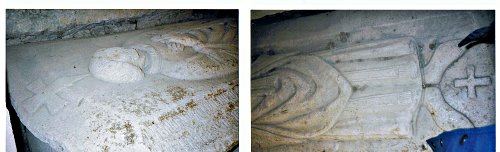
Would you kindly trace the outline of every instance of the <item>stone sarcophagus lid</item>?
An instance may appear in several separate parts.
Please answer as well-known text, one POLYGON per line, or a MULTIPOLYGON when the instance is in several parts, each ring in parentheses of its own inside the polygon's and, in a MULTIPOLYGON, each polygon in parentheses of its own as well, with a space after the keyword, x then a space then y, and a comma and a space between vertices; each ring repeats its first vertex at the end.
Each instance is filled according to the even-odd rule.
POLYGON ((238 143, 238 47, 237 22, 231 19, 222 19, 187 22, 163 26, 155 28, 93 38, 50 42, 7 47, 7 64, 9 91, 13 105, 22 123, 38 138, 58 151, 227 151, 238 143))
MULTIPOLYGON (((468 128, 487 125, 494 123, 494 58, 490 56, 494 48, 481 44, 469 49, 457 47, 458 42, 470 32, 477 28, 474 20, 451 20, 458 18, 471 18, 485 12, 467 12, 437 11, 430 13, 414 11, 336 11, 267 25, 258 26, 253 29, 252 46, 253 56, 258 56, 252 64, 252 150, 259 151, 391 151, 395 150, 418 151, 432 150, 424 141, 444 131, 459 128, 468 128), (441 24, 434 23, 437 19, 446 22, 441 24), (442 29, 438 33, 429 29, 442 29), (394 19, 387 23, 387 16, 394 19)), ((490 19, 484 19, 487 26, 490 19)))

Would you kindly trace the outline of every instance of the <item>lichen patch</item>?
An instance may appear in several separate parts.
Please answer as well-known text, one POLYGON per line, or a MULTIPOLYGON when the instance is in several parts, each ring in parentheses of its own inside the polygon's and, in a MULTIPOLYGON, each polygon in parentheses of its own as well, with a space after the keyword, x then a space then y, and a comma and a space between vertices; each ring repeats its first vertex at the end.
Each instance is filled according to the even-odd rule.
POLYGON ((106 130, 114 134, 121 133, 123 133, 125 136, 125 140, 127 145, 130 145, 135 143, 135 139, 136 137, 135 133, 133 129, 133 127, 130 122, 126 122, 122 124, 118 123, 113 123, 111 127, 106 130))
POLYGON ((192 100, 186 104, 187 107, 192 108, 196 107, 197 105, 196 101, 195 103, 194 100, 192 100))
POLYGON ((187 103, 184 106, 180 106, 175 109, 177 110, 170 111, 161 115, 158 119, 161 123, 162 122, 169 119, 180 115, 184 115, 188 110, 193 109, 198 105, 194 100, 191 100, 191 101, 187 103))
POLYGON ((205 100, 209 100, 217 97, 226 92, 227 92, 227 90, 220 88, 222 89, 218 89, 214 92, 210 93, 206 96, 205 97, 204 96, 205 100))
POLYGON ((228 83, 229 87, 230 86, 232 90, 235 90, 239 85, 238 80, 233 80, 229 82, 228 83))
POLYGON ((232 102, 229 102, 228 105, 227 109, 226 107, 226 112, 231 112, 235 110, 238 106, 238 105, 232 102))
POLYGON ((170 96, 172 101, 175 102, 183 99, 188 93, 184 88, 176 86, 176 87, 171 88, 166 91, 170 96))

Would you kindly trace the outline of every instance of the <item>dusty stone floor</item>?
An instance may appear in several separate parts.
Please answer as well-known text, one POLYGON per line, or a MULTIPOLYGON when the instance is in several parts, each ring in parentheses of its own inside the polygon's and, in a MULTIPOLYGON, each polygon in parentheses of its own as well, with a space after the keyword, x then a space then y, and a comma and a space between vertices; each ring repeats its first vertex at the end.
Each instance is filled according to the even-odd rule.
POLYGON ((268 24, 252 26, 252 150, 257 151, 431 151, 425 140, 452 129, 478 127, 495 124, 495 89, 494 44, 479 44, 469 48, 456 46, 459 42, 475 29, 487 26, 494 20, 494 12, 490 11, 334 11, 326 13, 268 24))

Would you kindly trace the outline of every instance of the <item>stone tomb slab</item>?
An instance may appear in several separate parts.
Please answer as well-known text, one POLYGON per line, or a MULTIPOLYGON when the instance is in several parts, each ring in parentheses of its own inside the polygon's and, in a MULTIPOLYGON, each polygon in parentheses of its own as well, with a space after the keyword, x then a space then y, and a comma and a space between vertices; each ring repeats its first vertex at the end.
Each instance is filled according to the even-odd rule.
POLYGON ((470 128, 495 124, 495 98, 494 45, 479 44, 469 49, 456 45, 471 32, 482 27, 489 26, 494 19, 494 11, 334 11, 326 13, 293 19, 266 25, 252 26, 252 55, 255 59, 252 64, 252 150, 257 151, 432 151, 425 141, 444 131, 460 128, 470 128), (303 67, 303 78, 322 76, 321 81, 315 81, 316 89, 299 81, 287 88, 278 80, 293 76, 278 71, 297 66, 303 67), (289 132, 303 132, 310 136, 300 136, 266 128, 279 127, 289 132), (291 59, 305 58, 316 59, 309 67, 303 63, 291 59), (266 68, 270 68, 266 74, 254 74, 266 68), (300 90, 314 90, 307 94, 300 94, 300 90), (275 63, 286 62, 282 66, 272 67, 275 63), (310 118, 303 121, 295 121, 299 118, 310 118), (318 96, 325 97, 320 100, 313 100, 318 96), (328 76, 321 75, 328 72, 333 73, 328 76), (264 79, 269 83, 257 83, 264 79), (274 111, 286 110, 280 114, 274 111), (266 114, 261 111, 272 111, 266 114), (333 109, 328 105, 335 105, 333 109), (269 117, 278 119, 264 119, 269 117))
POLYGON ((58 151, 225 151, 231 149, 238 141, 238 85, 237 66, 237 31, 236 21, 229 19, 211 21, 196 21, 163 26, 155 28, 95 38, 70 40, 12 46, 7 48, 7 66, 8 80, 12 103, 22 122, 35 136, 58 151), (150 54, 146 55, 145 67, 140 67, 143 74, 142 80, 126 83, 116 83, 97 78, 89 70, 89 65, 98 49, 120 47, 129 49, 133 45, 147 44, 163 55, 161 61, 150 54), (170 38, 176 40, 183 38, 191 32, 191 40, 199 42, 197 46, 183 42, 162 44, 164 42, 154 41, 152 37, 170 38), (191 79, 189 70, 204 74, 205 78, 191 79), (163 64, 156 73, 147 71, 156 62, 163 64), (185 75, 184 80, 168 76, 174 72, 180 72, 185 75), (217 57, 226 59, 223 68, 217 57), (172 52, 174 49, 163 46, 176 46, 178 52, 172 52), (176 67, 178 71, 173 71, 167 67, 176 67), (193 63, 196 61, 205 61, 202 63, 193 63), (217 75, 217 70, 224 72, 217 75))

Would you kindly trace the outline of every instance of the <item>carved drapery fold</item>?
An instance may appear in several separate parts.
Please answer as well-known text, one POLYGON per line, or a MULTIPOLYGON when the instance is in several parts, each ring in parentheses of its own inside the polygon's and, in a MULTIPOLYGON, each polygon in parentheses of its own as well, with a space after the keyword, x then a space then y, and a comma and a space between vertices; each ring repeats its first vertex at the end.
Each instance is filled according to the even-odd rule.
POLYGON ((149 74, 155 74, 159 73, 173 78, 185 80, 201 80, 222 77, 236 72, 238 67, 238 48, 235 42, 237 41, 237 27, 227 22, 223 24, 219 24, 206 28, 202 28, 178 31, 159 30, 151 32, 144 33, 129 39, 122 47, 106 48, 98 50, 94 55, 93 59, 90 64, 90 70, 95 77, 108 82, 120 83, 135 82, 143 79, 144 73, 149 74), (133 57, 135 58, 127 58, 127 60, 116 60, 122 57, 133 57))
POLYGON ((320 59, 313 56, 303 56, 299 55, 285 58, 274 62, 263 63, 267 65, 259 65, 254 67, 265 67, 252 71, 252 127, 272 133, 287 137, 298 138, 310 138, 321 134, 331 128, 340 114, 352 92, 351 87, 341 74, 337 70, 320 59))

